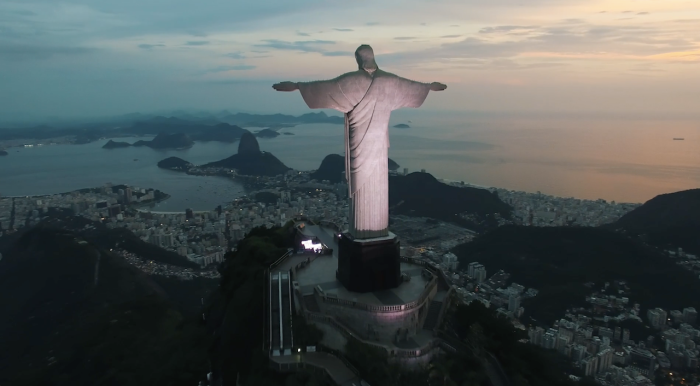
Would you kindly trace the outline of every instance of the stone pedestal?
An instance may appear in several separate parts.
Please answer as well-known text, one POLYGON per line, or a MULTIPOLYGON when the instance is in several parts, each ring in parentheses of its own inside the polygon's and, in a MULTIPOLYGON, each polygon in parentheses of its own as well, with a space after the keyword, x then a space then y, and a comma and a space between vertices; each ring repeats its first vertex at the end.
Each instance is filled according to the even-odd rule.
POLYGON ((361 293, 379 291, 398 287, 401 282, 400 257, 400 248, 397 236, 392 233, 385 237, 370 239, 354 239, 349 233, 343 233, 338 242, 338 268, 336 276, 347 290, 361 293))

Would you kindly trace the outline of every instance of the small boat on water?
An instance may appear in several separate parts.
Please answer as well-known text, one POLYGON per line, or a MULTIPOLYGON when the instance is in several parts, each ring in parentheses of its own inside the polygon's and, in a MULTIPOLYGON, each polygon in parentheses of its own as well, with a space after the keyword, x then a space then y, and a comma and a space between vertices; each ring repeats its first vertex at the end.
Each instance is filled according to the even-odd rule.
POLYGON ((133 159, 133 161, 138 161, 138 159, 133 159))
POLYGON ((674 141, 677 141, 684 140, 684 138, 673 138, 674 141))

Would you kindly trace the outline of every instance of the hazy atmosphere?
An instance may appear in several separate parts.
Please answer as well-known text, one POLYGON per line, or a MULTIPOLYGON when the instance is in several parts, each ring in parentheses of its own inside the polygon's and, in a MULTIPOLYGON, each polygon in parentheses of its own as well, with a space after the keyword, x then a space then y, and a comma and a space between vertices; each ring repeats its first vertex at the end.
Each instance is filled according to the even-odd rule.
POLYGON ((440 98, 429 98, 422 110, 479 111, 490 112, 642 114, 659 118, 697 116, 700 96, 700 4, 695 1, 494 0, 298 1, 275 0, 245 1, 212 0, 208 1, 75 0, 71 1, 7 0, 0 2, 0 113, 5 119, 49 115, 103 115, 176 108, 230 108, 260 112, 304 112, 302 100, 271 92, 271 81, 322 79, 357 69, 351 54, 361 42, 374 46, 379 67, 422 82, 440 81, 451 86, 440 98))
POLYGON ((0 0, 0 386, 105 386, 700 386, 700 0, 0 0))

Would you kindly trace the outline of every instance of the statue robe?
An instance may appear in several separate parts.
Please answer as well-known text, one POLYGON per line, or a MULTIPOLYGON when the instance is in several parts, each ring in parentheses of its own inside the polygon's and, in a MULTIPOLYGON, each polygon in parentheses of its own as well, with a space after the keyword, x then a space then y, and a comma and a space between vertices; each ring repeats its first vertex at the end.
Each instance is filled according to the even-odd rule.
POLYGON ((412 81, 378 69, 371 75, 363 70, 344 74, 332 80, 305 82, 299 82, 299 89, 304 100, 311 109, 325 108, 338 110, 345 114, 345 144, 346 178, 349 186, 350 208, 349 219, 351 235, 359 240, 388 236, 389 213, 388 160, 389 134, 388 126, 391 111, 404 107, 416 108, 421 106, 430 91, 430 84, 412 81))

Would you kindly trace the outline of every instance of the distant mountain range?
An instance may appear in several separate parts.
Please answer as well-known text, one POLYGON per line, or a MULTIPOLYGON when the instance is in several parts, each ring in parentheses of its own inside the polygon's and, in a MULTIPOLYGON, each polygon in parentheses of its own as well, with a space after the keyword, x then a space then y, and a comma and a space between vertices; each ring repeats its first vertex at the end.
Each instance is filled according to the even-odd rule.
MULTIPOLYGON (((305 114, 298 116, 279 114, 266 115, 262 114, 234 113, 225 110, 217 113, 200 112, 190 113, 181 110, 164 115, 160 115, 133 113, 115 117, 85 121, 54 121, 53 126, 46 124, 13 128, 0 128, 0 140, 42 140, 61 137, 75 136, 78 143, 86 143, 100 139, 130 135, 149 135, 181 133, 188 135, 195 141, 208 141, 233 142, 239 139, 243 133, 248 131, 242 127, 282 128, 302 124, 324 123, 331 124, 344 124, 344 116, 330 116, 322 112, 305 114)), ((270 133, 264 132, 263 136, 270 133)))
POLYGON ((693 189, 656 196, 639 207, 626 214, 614 223, 603 226, 604 228, 621 231, 628 235, 639 236, 645 241, 660 248, 673 249, 682 248, 688 252, 700 255, 700 189, 693 189))
POLYGON ((140 140, 132 144, 125 142, 119 142, 111 140, 106 143, 103 148, 108 149, 123 148, 133 146, 137 147, 144 146, 150 147, 156 149, 185 149, 191 147, 194 143, 190 137, 182 133, 174 133, 172 134, 160 133, 151 141, 140 140))

